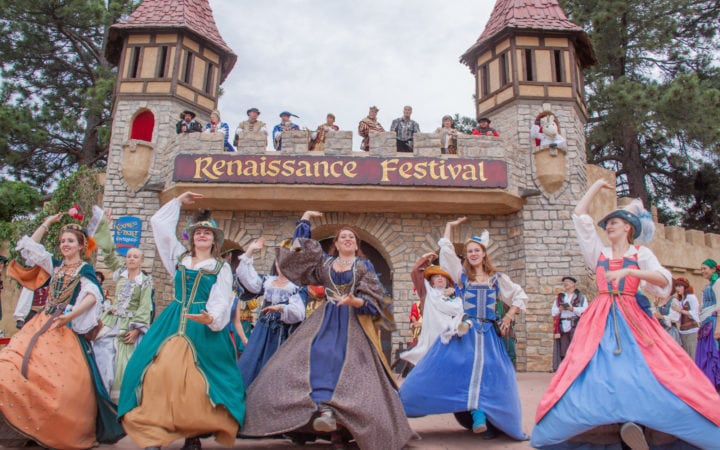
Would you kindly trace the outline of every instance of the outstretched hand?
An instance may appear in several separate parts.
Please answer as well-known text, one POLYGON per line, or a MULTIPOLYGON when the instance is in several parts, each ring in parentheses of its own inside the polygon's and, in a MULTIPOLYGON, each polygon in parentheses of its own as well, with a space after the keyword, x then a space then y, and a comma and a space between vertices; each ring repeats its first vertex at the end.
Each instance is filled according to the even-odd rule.
POLYGON ((261 250, 264 247, 265 239, 264 237, 260 237, 247 246, 246 251, 247 253, 251 255, 256 252, 261 250))
POLYGON ((204 198, 204 195, 187 191, 179 196, 177 200, 180 200, 182 204, 191 204, 195 202, 195 200, 199 199, 204 198))
POLYGON ((454 221, 452 221, 448 222, 448 225, 455 227, 467 221, 467 217, 463 216, 464 217, 460 217, 454 221))
POLYGON ((626 277, 630 274, 631 269, 627 268, 623 269, 605 272, 605 277, 607 281, 618 281, 626 277))
POLYGON ((302 217, 302 220, 309 220, 313 218, 318 218, 323 216, 322 212, 311 210, 307 210, 309 211, 305 211, 302 217))
POLYGON ((202 324, 208 325, 212 323, 213 318, 206 310, 202 310, 200 314, 187 314, 183 315, 188 319, 202 324))

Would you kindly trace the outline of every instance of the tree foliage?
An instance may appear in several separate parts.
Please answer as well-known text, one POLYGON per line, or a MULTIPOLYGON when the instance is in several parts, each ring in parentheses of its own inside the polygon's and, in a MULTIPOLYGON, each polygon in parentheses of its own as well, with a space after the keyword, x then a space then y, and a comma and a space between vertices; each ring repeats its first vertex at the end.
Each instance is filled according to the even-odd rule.
POLYGON ((108 27, 122 15, 134 8, 135 1, 128 0, 0 0, 0 33, 3 37, 0 41, 0 162, 6 169, 6 174, 28 182, 45 191, 51 187, 53 182, 72 171, 78 165, 97 166, 103 164, 107 154, 109 126, 115 76, 114 70, 105 58, 105 42, 108 27))
POLYGON ((588 32, 598 63, 586 71, 587 104, 590 114, 588 129, 588 161, 616 171, 619 195, 640 197, 648 204, 658 204, 661 218, 668 223, 680 223, 709 231, 720 229, 718 210, 710 208, 720 197, 711 198, 693 189, 703 185, 707 170, 720 169, 716 155, 720 154, 720 78, 718 28, 720 17, 720 4, 715 0, 657 0, 650 2, 635 0, 566 0, 560 2, 571 19, 588 32), (695 210, 694 217, 684 215, 683 210, 695 210))

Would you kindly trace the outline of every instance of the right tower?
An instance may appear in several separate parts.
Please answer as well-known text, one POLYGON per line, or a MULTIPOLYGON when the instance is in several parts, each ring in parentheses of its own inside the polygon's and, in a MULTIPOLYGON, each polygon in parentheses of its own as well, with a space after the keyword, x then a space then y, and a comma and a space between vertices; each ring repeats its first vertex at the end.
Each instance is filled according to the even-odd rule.
POLYGON ((499 131, 507 151, 505 156, 511 166, 524 169, 519 176, 525 185, 518 187, 525 203, 522 209, 507 219, 507 242, 504 248, 496 250, 503 253, 509 266, 506 270, 516 270, 523 275, 517 281, 523 285, 530 299, 522 323, 516 323, 518 370, 547 371, 552 367, 553 330, 550 309, 560 287, 562 276, 571 275, 581 280, 581 288, 592 290, 588 273, 584 267, 570 217, 573 208, 586 189, 587 181, 585 125, 587 121, 582 70, 596 61, 587 36, 580 27, 568 20, 557 0, 497 0, 486 27, 476 42, 461 57, 461 62, 467 65, 475 76, 475 104, 477 116, 491 118, 493 127, 499 131), (551 134, 553 128, 559 128, 561 138, 556 141, 543 139, 551 134))

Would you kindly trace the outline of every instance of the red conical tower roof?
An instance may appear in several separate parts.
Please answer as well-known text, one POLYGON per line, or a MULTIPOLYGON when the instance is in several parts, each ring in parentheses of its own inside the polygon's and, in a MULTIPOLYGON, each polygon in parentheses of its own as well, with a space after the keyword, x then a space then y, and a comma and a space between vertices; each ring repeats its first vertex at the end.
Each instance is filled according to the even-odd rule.
POLYGON ((156 31, 184 30, 192 33, 219 52, 223 58, 222 77, 221 82, 227 76, 238 58, 225 42, 218 31, 208 0, 144 0, 127 18, 111 26, 108 45, 106 52, 109 60, 114 63, 118 63, 124 35, 131 30, 156 31))
POLYGON ((576 45, 580 47, 578 53, 584 65, 591 65, 594 61, 594 56, 587 37, 582 28, 570 21, 557 0, 498 0, 495 5, 490 17, 484 30, 474 45, 467 50, 461 57, 461 62, 471 66, 477 54, 492 41, 496 40, 513 31, 531 31, 550 32, 573 35, 579 39, 576 45))

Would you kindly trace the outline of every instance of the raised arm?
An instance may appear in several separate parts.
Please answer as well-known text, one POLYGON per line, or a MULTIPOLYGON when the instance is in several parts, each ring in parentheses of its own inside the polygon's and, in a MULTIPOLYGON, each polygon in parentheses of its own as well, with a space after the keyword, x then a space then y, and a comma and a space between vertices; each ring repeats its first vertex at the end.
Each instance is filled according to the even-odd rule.
POLYGON ((592 184, 588 189, 584 195, 576 206, 574 210, 574 214, 578 216, 586 215, 588 214, 589 206, 596 194, 603 189, 608 189, 612 190, 613 186, 604 179, 599 179, 592 184))
POLYGON ((410 274, 413 285, 421 302, 421 310, 424 305, 424 301, 427 293, 425 287, 423 271, 437 256, 434 252, 430 252, 421 256, 417 261, 410 274))
POLYGON ((468 219, 465 217, 461 217, 453 221, 447 222, 443 236, 438 243, 440 247, 440 266, 450 274, 457 284, 461 284, 460 280, 463 270, 462 264, 460 259, 455 252, 454 246, 452 242, 452 238, 453 230, 462 223, 463 223, 468 219))
POLYGON ((253 255, 262 249, 265 241, 264 237, 261 237, 249 244, 244 253, 240 257, 238 266, 237 266, 235 274, 242 285, 250 292, 257 294, 261 292, 263 285, 263 280, 256 271, 253 265, 253 255))
POLYGON ((192 204, 197 199, 203 198, 203 195, 190 192, 185 192, 178 197, 170 201, 154 214, 151 219, 151 225, 156 246, 164 266, 171 276, 175 274, 175 268, 179 257, 187 250, 177 238, 176 234, 176 230, 182 204, 192 204))

